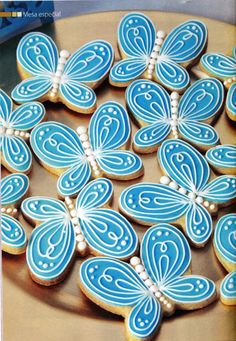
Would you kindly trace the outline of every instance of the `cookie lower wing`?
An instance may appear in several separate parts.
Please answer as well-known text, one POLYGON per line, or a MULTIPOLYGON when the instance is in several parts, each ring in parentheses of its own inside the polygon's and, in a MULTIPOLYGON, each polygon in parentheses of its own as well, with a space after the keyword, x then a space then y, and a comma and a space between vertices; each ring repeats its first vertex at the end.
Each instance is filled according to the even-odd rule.
POLYGON ((39 100, 43 100, 44 98, 48 93, 52 87, 52 77, 48 76, 35 76, 37 77, 28 78, 24 80, 16 86, 13 90, 11 94, 11 96, 14 100, 15 101, 19 103, 25 103, 30 101, 39 100))
POLYGON ((27 263, 31 273, 37 282, 42 283, 54 284, 60 281, 64 276, 74 255, 76 243, 74 229, 72 223, 65 223, 61 217, 57 219, 52 219, 43 223, 34 229, 29 240, 27 251, 27 263))
POLYGON ((208 147, 208 148, 216 145, 219 141, 219 136, 217 132, 214 128, 207 124, 201 122, 186 120, 184 121, 179 123, 178 127, 179 129, 180 134, 182 135, 184 139, 197 146, 208 147))
POLYGON ((206 278, 201 276, 190 275, 186 276, 178 277, 169 282, 163 285, 163 293, 169 298, 175 302, 178 308, 182 308, 186 310, 190 310, 205 307, 215 299, 216 295, 216 290, 214 282, 206 278))
POLYGON ((207 200, 218 203, 223 203, 227 202, 236 198, 236 176, 223 175, 216 178, 207 184, 201 191, 203 197, 207 200))
POLYGON ((27 239, 26 234, 22 226, 17 220, 12 217, 5 214, 2 214, 1 221, 1 238, 3 252, 4 251, 14 254, 25 252, 24 251, 26 247, 27 239))
POLYGON ((25 195, 28 189, 29 185, 29 180, 27 176, 23 174, 12 174, 8 176, 7 176, 1 180, 1 204, 4 205, 10 204, 14 204, 25 195))
POLYGON ((147 67, 147 63, 144 59, 139 57, 140 58, 130 58, 123 60, 120 61, 114 65, 111 69, 109 77, 109 80, 112 85, 123 87, 127 86, 129 83, 138 78, 144 73, 147 67))

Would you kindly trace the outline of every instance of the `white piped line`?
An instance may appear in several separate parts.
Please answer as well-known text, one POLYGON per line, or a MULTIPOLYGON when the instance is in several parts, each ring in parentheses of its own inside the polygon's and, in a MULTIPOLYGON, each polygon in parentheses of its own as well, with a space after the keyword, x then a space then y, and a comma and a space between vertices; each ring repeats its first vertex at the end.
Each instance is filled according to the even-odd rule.
POLYGON ((144 282, 150 291, 157 299, 161 304, 163 308, 163 309, 167 314, 171 314, 174 310, 174 306, 173 305, 161 292, 158 287, 152 280, 147 273, 144 266, 141 264, 141 260, 139 257, 135 256, 130 259, 130 263, 132 267, 133 267, 140 277, 144 282))
POLYGON ((57 67, 56 72, 54 75, 53 80, 52 88, 50 93, 52 97, 55 97, 57 95, 59 87, 61 83, 61 79, 64 71, 65 65, 66 62, 70 55, 70 53, 66 50, 62 50, 60 53, 57 67))
POLYGON ((76 236, 77 246, 77 251, 78 249, 79 253, 84 254, 86 251, 88 246, 86 242, 83 234, 79 224, 79 220, 77 214, 77 212, 73 203, 72 199, 69 197, 65 197, 65 202, 69 212, 76 236))
POLYGON ((77 128, 77 132, 79 136, 81 142, 84 148, 85 153, 88 161, 90 164, 95 176, 99 177, 101 173, 100 172, 98 164, 96 161, 96 159, 90 143, 86 127, 82 126, 80 126, 77 128))
POLYGON ((154 71, 155 65, 157 62, 159 55, 160 50, 165 38, 166 34, 164 31, 159 30, 156 35, 155 44, 154 42, 154 47, 151 53, 147 69, 148 75, 148 79, 152 79, 152 76, 154 71))

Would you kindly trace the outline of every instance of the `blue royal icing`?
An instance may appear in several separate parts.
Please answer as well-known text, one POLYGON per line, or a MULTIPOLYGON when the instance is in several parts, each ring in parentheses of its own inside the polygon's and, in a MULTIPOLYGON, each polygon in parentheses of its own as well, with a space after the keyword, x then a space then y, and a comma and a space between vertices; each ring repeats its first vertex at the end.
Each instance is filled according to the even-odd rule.
POLYGON ((188 73, 181 65, 186 65, 197 59, 203 50, 207 40, 207 30, 204 24, 200 21, 192 20, 186 22, 174 28, 166 38, 164 32, 158 30, 156 38, 156 31, 154 25, 148 17, 140 13, 131 13, 122 17, 118 30, 118 42, 122 55, 123 59, 114 66, 112 68, 110 72, 110 81, 113 85, 122 86, 126 86, 132 81, 138 78, 143 77, 153 78, 169 89, 174 89, 178 91, 182 91, 189 85, 190 79, 188 73))
POLYGON ((87 244, 92 253, 123 259, 130 257, 135 251, 137 247, 138 241, 136 234, 129 222, 116 211, 103 207, 109 203, 113 192, 113 188, 112 184, 109 180, 101 178, 93 181, 86 185, 77 197, 75 207, 70 198, 66 198, 66 204, 59 200, 43 197, 34 197, 25 199, 22 204, 22 211, 25 216, 36 222, 42 222, 33 231, 30 238, 27 250, 27 262, 31 272, 36 278, 46 281, 58 281, 68 268, 75 253, 77 242, 79 254, 83 255, 87 244))
POLYGON ((235 117, 235 121, 236 119, 236 83, 235 83, 231 85, 228 91, 226 99, 226 106, 227 110, 231 115, 231 116, 235 117))
POLYGON ((29 187, 29 181, 27 176, 23 174, 11 174, 2 179, 1 184, 1 203, 2 207, 1 209, 2 213, 1 220, 1 233, 2 247, 4 251, 15 254, 23 252, 25 248, 27 241, 27 239, 23 226, 13 217, 9 215, 17 213, 13 211, 22 199, 27 192, 29 187))
POLYGON ((231 300, 233 301, 232 305, 236 299, 236 271, 232 271, 224 278, 221 284, 220 291, 221 297, 224 298, 226 304, 231 304, 230 301, 231 300), (227 302, 228 301, 230 302, 227 302))
POLYGON ((131 129, 128 115, 124 108, 119 104, 115 102, 107 102, 100 106, 96 111, 90 121, 89 130, 89 139, 86 133, 86 129, 81 135, 65 125, 60 123, 50 122, 42 123, 33 130, 30 141, 34 152, 43 163, 55 169, 67 170, 61 175, 58 181, 58 191, 62 196, 75 195, 89 180, 93 176, 101 176, 101 172, 109 178, 132 178, 139 175, 142 170, 142 162, 140 158, 132 152, 124 150, 118 150, 126 145, 130 137, 131 129))
POLYGON ((13 111, 13 104, 9 96, 5 92, 0 89, 0 152, 2 156, 4 166, 10 171, 25 172, 29 172, 32 164, 32 155, 30 150, 25 141, 30 137, 30 130, 43 120, 45 113, 45 109, 41 103, 31 102, 20 106, 13 111))
POLYGON ((105 78, 109 71, 113 62, 114 56, 113 48, 108 42, 101 40, 95 40, 84 45, 69 58, 69 52, 62 50, 59 55, 56 45, 51 38, 42 33, 37 32, 33 32, 24 36, 21 40, 17 48, 17 61, 21 67, 32 78, 28 78, 15 87, 12 92, 12 98, 16 101, 22 103, 37 99, 42 100, 48 99, 53 101, 60 100, 68 106, 73 108, 78 112, 82 111, 93 112, 96 104, 96 95, 92 89, 101 81, 105 78))
POLYGON ((206 156, 207 161, 214 167, 218 167, 216 168, 222 173, 224 173, 224 169, 225 169, 229 172, 230 169, 232 169, 232 176, 233 174, 233 170, 236 166, 236 146, 227 144, 223 145, 220 145, 213 148, 207 151, 206 156))
POLYGON ((232 270, 236 269, 236 214, 227 214, 220 218, 216 225, 215 229, 214 240, 214 245, 219 259, 228 272, 232 271, 232 270))
POLYGON ((191 257, 190 249, 187 241, 181 232, 176 228, 168 224, 159 224, 151 228, 145 233, 141 245, 141 258, 143 266, 141 273, 128 264, 120 261, 109 258, 102 258, 98 257, 85 261, 80 268, 79 277, 81 286, 89 296, 96 303, 99 301, 106 304, 107 310, 114 311, 114 307, 120 307, 125 309, 119 311, 127 320, 127 331, 133 337, 140 339, 148 338, 158 331, 162 319, 163 309, 166 304, 166 300, 171 299, 172 304, 177 304, 181 308, 183 304, 185 309, 192 309, 200 303, 207 305, 210 299, 211 301, 215 294, 215 286, 213 282, 208 279, 201 276, 188 275, 184 275, 185 271, 189 268, 191 257), (141 279, 144 272, 148 275, 141 279), (150 290, 155 286, 156 290, 150 290))
POLYGON ((134 136, 134 147, 142 152, 147 148, 151 148, 150 151, 156 150, 159 145, 169 136, 172 131, 176 138, 183 138, 191 143, 201 147, 208 147, 214 145, 218 142, 219 138, 218 134, 213 127, 202 122, 213 117, 219 112, 222 107, 224 98, 224 89, 220 81, 213 78, 207 78, 209 79, 199 80, 192 85, 184 94, 178 104, 178 95, 173 93, 176 99, 172 99, 165 89, 153 82, 146 80, 139 80, 135 81, 127 88, 126 95, 127 104, 129 109, 141 128, 134 136))
POLYGON ((129 217, 136 221, 145 225, 150 225, 161 222, 174 222, 180 218, 185 216, 185 221, 186 235, 194 245, 201 246, 207 242, 211 235, 212 231, 212 219, 206 208, 207 206, 210 211, 215 209, 215 203, 224 203, 236 198, 236 177, 232 176, 220 176, 209 182, 210 170, 209 166, 203 156, 189 144, 180 140, 179 141, 171 140, 164 141, 159 150, 158 155, 160 164, 167 176, 163 177, 165 181, 160 184, 150 183, 145 183, 133 185, 127 188, 122 192, 119 202, 121 210, 129 217))

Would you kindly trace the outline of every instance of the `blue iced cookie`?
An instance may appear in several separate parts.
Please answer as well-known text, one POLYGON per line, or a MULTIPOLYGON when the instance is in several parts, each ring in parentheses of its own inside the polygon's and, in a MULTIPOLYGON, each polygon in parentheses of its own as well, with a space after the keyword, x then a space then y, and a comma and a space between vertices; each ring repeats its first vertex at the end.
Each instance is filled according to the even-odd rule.
POLYGON ((206 156, 206 158, 208 162, 218 173, 225 174, 229 174, 233 175, 236 174, 236 147, 235 145, 223 144, 225 145, 221 145, 214 147, 207 151, 206 156))

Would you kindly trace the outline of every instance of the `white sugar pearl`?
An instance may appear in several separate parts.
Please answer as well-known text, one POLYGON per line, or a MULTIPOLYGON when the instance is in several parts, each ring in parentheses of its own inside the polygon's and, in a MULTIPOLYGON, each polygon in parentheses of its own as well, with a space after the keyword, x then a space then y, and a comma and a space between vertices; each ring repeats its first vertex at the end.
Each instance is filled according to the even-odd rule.
POLYGON ((89 163, 90 162, 95 161, 95 159, 94 155, 89 155, 88 158, 89 163))
POLYGON ((180 186, 179 191, 181 194, 186 194, 187 192, 187 190, 185 188, 181 187, 180 186))
POLYGON ((13 210, 14 215, 16 212, 17 214, 17 209, 15 207, 13 210))
POLYGON ((79 242, 77 246, 78 251, 85 251, 87 247, 87 246, 86 242, 82 241, 84 242, 79 242))
POLYGON ((205 207, 209 207, 209 205, 210 205, 208 201, 204 201, 203 204, 205 207))
POLYGON ((82 144, 85 149, 90 147, 90 145, 89 141, 84 141, 86 142, 82 142, 84 143, 82 144))
POLYGON ((63 57, 60 57, 59 59, 59 63, 64 65, 66 63, 67 59, 63 57))
POLYGON ((22 130, 20 133, 21 138, 22 137, 26 136, 25 135, 25 134, 22 130))
POLYGON ((196 198, 196 201, 198 204, 202 204, 203 202, 203 198, 199 196, 196 198))
POLYGON ((88 148, 85 150, 85 154, 89 156, 91 156, 93 152, 91 148, 88 148))
POLYGON ((196 197, 195 193, 191 192, 189 193, 188 194, 188 198, 192 199, 191 200, 196 198, 196 197))
POLYGON ((152 65, 155 65, 155 60, 154 59, 150 59, 149 63, 152 65))
POLYGON ((147 275, 146 271, 144 271, 140 273, 140 276, 142 280, 144 280, 148 279, 148 273, 147 275))
POLYGON ((17 136, 21 133, 17 130, 15 130, 14 133, 15 136, 17 136))
MULTIPOLYGON (((148 70, 147 71, 149 75, 152 75, 153 71, 153 69, 152 69, 149 67, 148 66, 148 70)), ((155 66, 150 64, 148 65, 153 67, 155 66)))
POLYGON ((160 291, 156 291, 158 292, 155 292, 155 296, 158 298, 162 297, 161 296, 161 292, 160 291))
POLYGON ((160 50, 160 46, 159 45, 155 45, 153 50, 156 52, 159 52, 160 50))
POLYGON ((6 208, 4 207, 3 208, 2 206, 1 211, 3 214, 6 210, 6 208))
POLYGON ((161 38, 157 38, 155 42, 157 45, 161 46, 163 43, 163 39, 161 38))
POLYGON ((172 114, 177 114, 178 112, 178 108, 176 107, 171 107, 171 110, 172 114))
POLYGON ((74 204, 72 203, 68 205, 69 209, 73 209, 74 208, 74 204))
POLYGON ((176 100, 172 100, 171 103, 172 107, 178 107, 178 101, 176 100))
POLYGON ((174 189, 178 189, 178 185, 175 181, 171 181, 169 184, 170 187, 174 189))
POLYGON ((70 54, 69 51, 65 50, 61 50, 63 51, 60 51, 60 57, 67 58, 71 55, 70 54))
POLYGON ((171 307, 173 306, 169 303, 167 303, 166 307, 169 309, 173 308, 171 307))
POLYGON ((30 133, 25 133, 25 137, 28 138, 30 137, 30 133))
POLYGON ((74 227, 74 230, 76 234, 80 234, 81 232, 80 225, 79 227, 78 225, 74 227))
POLYGON ((155 66, 150 64, 148 66, 148 70, 151 72, 154 70, 155 66))
POLYGON ((96 171, 93 173, 97 176, 101 175, 100 174, 100 171, 96 171))
POLYGON ((10 214, 12 211, 12 209, 11 208, 7 208, 6 211, 6 213, 10 214))
POLYGON ((77 213, 78 212, 74 209, 70 211, 70 214, 72 217, 76 217, 77 213))
POLYGON ((168 185, 170 182, 170 178, 167 176, 162 176, 160 179, 160 183, 166 185, 168 185))
POLYGON ((76 128, 78 134, 81 135, 86 133, 87 131, 86 127, 84 126, 78 126, 77 129, 76 128))
POLYGON ((92 165, 92 168, 94 171, 98 170, 98 165, 96 163, 93 167, 92 165))
POLYGON ((172 100, 178 100, 179 98, 179 94, 176 92, 172 92, 170 96, 172 100))
POLYGON ((153 285, 153 281, 149 278, 145 280, 145 284, 149 287, 151 287, 153 285))
POLYGON ((64 69, 64 64, 59 63, 57 67, 58 72, 59 71, 63 71, 64 69))
POLYGON ((86 134, 81 134, 80 136, 80 140, 83 142, 87 141, 88 139, 88 135, 86 134))
POLYGON ((65 200, 66 204, 70 205, 72 203, 72 199, 71 198, 67 196, 66 198, 65 196, 65 200))
POLYGON ((172 120, 176 121, 178 117, 177 114, 173 114, 172 116, 172 120))
POLYGON ((213 211, 216 207, 214 204, 211 204, 209 208, 211 208, 209 209, 213 211))
POLYGON ((150 287, 150 291, 154 293, 158 292, 158 289, 156 285, 153 285, 150 287))
POLYGON ((62 75, 62 71, 61 70, 57 70, 55 74, 57 78, 58 76, 60 79, 62 75))
POLYGON ((91 166, 93 167, 97 165, 97 163, 94 159, 94 161, 90 161, 91 166))
POLYGON ((77 217, 73 217, 75 218, 71 218, 73 219, 71 220, 74 225, 78 224, 78 218, 77 217))
POLYGON ((156 59, 157 57, 157 53, 155 51, 151 53, 151 58, 156 59))
POLYGON ((14 131, 12 128, 8 128, 7 130, 6 128, 6 134, 9 135, 13 135, 14 131))
POLYGON ((82 234, 78 234, 76 237, 76 239, 79 243, 80 242, 84 241, 84 236, 82 234))
POLYGON ((159 299, 160 302, 164 302, 165 299, 162 295, 159 299))
POLYGON ((157 32, 157 37, 159 38, 163 38, 161 39, 165 38, 166 34, 164 31, 160 30, 157 32))
POLYGON ((135 266, 140 264, 140 262, 141 262, 139 257, 134 256, 134 258, 133 256, 130 260, 130 264, 135 267, 135 266))
POLYGON ((51 93, 52 91, 53 96, 54 95, 57 93, 57 89, 56 88, 52 88, 51 93))
POLYGON ((135 266, 135 271, 138 273, 140 273, 144 271, 144 266, 140 264, 139 264, 135 266))

